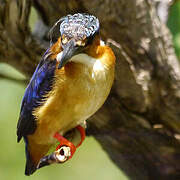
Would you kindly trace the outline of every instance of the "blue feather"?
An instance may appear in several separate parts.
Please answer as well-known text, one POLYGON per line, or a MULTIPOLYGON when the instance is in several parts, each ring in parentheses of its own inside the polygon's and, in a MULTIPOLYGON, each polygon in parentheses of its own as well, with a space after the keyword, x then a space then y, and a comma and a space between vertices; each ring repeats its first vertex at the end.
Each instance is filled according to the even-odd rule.
POLYGON ((44 95, 48 93, 52 88, 52 87, 54 80, 54 75, 56 67, 56 60, 50 60, 48 55, 49 51, 50 50, 47 50, 43 57, 43 58, 38 65, 31 79, 29 84, 26 89, 22 102, 20 116, 17 127, 18 143, 22 137, 22 136, 26 136, 33 133, 35 131, 36 127, 35 117, 32 115, 32 111, 39 106, 43 104, 44 100, 44 95))

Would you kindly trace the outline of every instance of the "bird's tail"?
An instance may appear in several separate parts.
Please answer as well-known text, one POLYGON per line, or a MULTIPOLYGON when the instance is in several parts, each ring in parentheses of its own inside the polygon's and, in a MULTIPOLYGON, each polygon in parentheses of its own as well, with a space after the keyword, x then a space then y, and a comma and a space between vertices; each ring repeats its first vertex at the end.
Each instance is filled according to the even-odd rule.
POLYGON ((25 144, 26 144, 25 148, 26 156, 26 164, 25 171, 25 175, 29 176, 34 173, 37 169, 36 166, 32 160, 29 150, 28 144, 28 140, 27 137, 24 137, 25 144))
POLYGON ((32 174, 37 170, 36 165, 35 166, 31 159, 27 159, 26 161, 25 174, 26 175, 28 176, 32 174))
POLYGON ((30 175, 34 173, 38 168, 37 167, 41 159, 42 158, 48 153, 50 146, 51 145, 37 144, 35 142, 31 141, 28 142, 28 138, 26 137, 24 137, 25 142, 26 146, 25 149, 26 147, 26 162, 25 175, 29 176, 30 175))

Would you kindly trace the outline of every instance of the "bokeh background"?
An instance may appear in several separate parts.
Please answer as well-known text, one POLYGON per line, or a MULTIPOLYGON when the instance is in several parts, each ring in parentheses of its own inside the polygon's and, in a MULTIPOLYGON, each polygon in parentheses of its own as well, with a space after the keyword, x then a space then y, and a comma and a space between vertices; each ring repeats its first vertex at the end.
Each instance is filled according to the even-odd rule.
MULTIPOLYGON (((30 177, 26 177, 24 174, 25 158, 24 145, 23 141, 19 144, 17 144, 16 139, 16 126, 18 119, 20 108, 21 101, 25 90, 25 85, 19 81, 15 82, 10 80, 0 79, 0 146, 0 180, 15 180, 13 179, 22 180, 47 180, 51 179, 76 180, 100 180, 98 179, 107 180, 126 180, 128 179, 113 163, 108 157, 96 140, 92 137, 87 137, 85 141, 81 147, 77 151, 74 157, 70 161, 63 164, 54 165, 47 167, 43 168, 30 177)), ((176 53, 180 60, 180 1, 177 1, 170 9, 169 17, 167 24, 173 36, 173 41, 176 53)), ((19 79, 24 79, 25 77, 14 69, 4 64, 0 64, 0 73, 19 79)), ((36 12, 32 8, 29 25, 33 28, 37 18, 36 12)))

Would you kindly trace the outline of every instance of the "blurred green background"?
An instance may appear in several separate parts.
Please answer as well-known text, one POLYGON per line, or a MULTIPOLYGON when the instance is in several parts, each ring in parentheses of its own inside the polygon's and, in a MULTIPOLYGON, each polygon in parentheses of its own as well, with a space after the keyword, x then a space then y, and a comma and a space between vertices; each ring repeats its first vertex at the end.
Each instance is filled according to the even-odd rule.
POLYGON ((169 28, 173 36, 173 40, 175 51, 179 59, 180 59, 180 0, 176 0, 173 6, 172 5, 169 11, 169 16, 168 20, 167 25, 169 28))
MULTIPOLYGON (((19 144, 17 144, 16 139, 16 126, 19 114, 21 101, 26 87, 22 84, 14 82, 8 80, 0 79, 0 90, 1 94, 0 103, 0 135, 1 139, 0 158, 0 180, 11 180, 15 179, 22 180, 26 179, 31 180, 49 180, 50 178, 54 179, 73 180, 71 179, 86 180, 100 180, 98 179, 107 180, 126 180, 128 179, 111 161, 101 147, 96 141, 93 137, 87 137, 85 141, 82 145, 77 151, 74 157, 70 161, 63 164, 55 165, 43 168, 35 173, 35 174, 27 178, 24 174, 25 160, 24 144, 23 141, 19 144)), ((180 2, 178 1, 170 10, 170 15, 167 23, 173 35, 173 40, 176 52, 178 57, 180 58, 180 2)), ((4 64, 0 64, 0 70, 1 74, 5 74, 21 79, 25 78, 22 75, 12 68, 4 64)), ((32 8, 32 12, 30 18, 30 24, 32 29, 37 17, 35 12, 32 8)))

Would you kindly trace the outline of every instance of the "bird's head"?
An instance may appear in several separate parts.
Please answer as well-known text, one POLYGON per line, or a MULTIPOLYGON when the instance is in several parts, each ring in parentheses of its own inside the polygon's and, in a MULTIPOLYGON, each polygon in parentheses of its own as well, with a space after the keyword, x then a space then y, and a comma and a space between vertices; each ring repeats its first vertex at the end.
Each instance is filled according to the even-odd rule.
POLYGON ((93 41, 98 34, 99 36, 99 21, 95 16, 86 14, 76 13, 78 14, 71 15, 67 15, 67 16, 60 19, 54 26, 51 31, 51 42, 54 43, 59 39, 58 35, 57 30, 59 30, 60 38, 60 45, 62 49, 60 60, 58 68, 62 68, 72 57, 78 54, 83 53, 93 42, 93 41))

